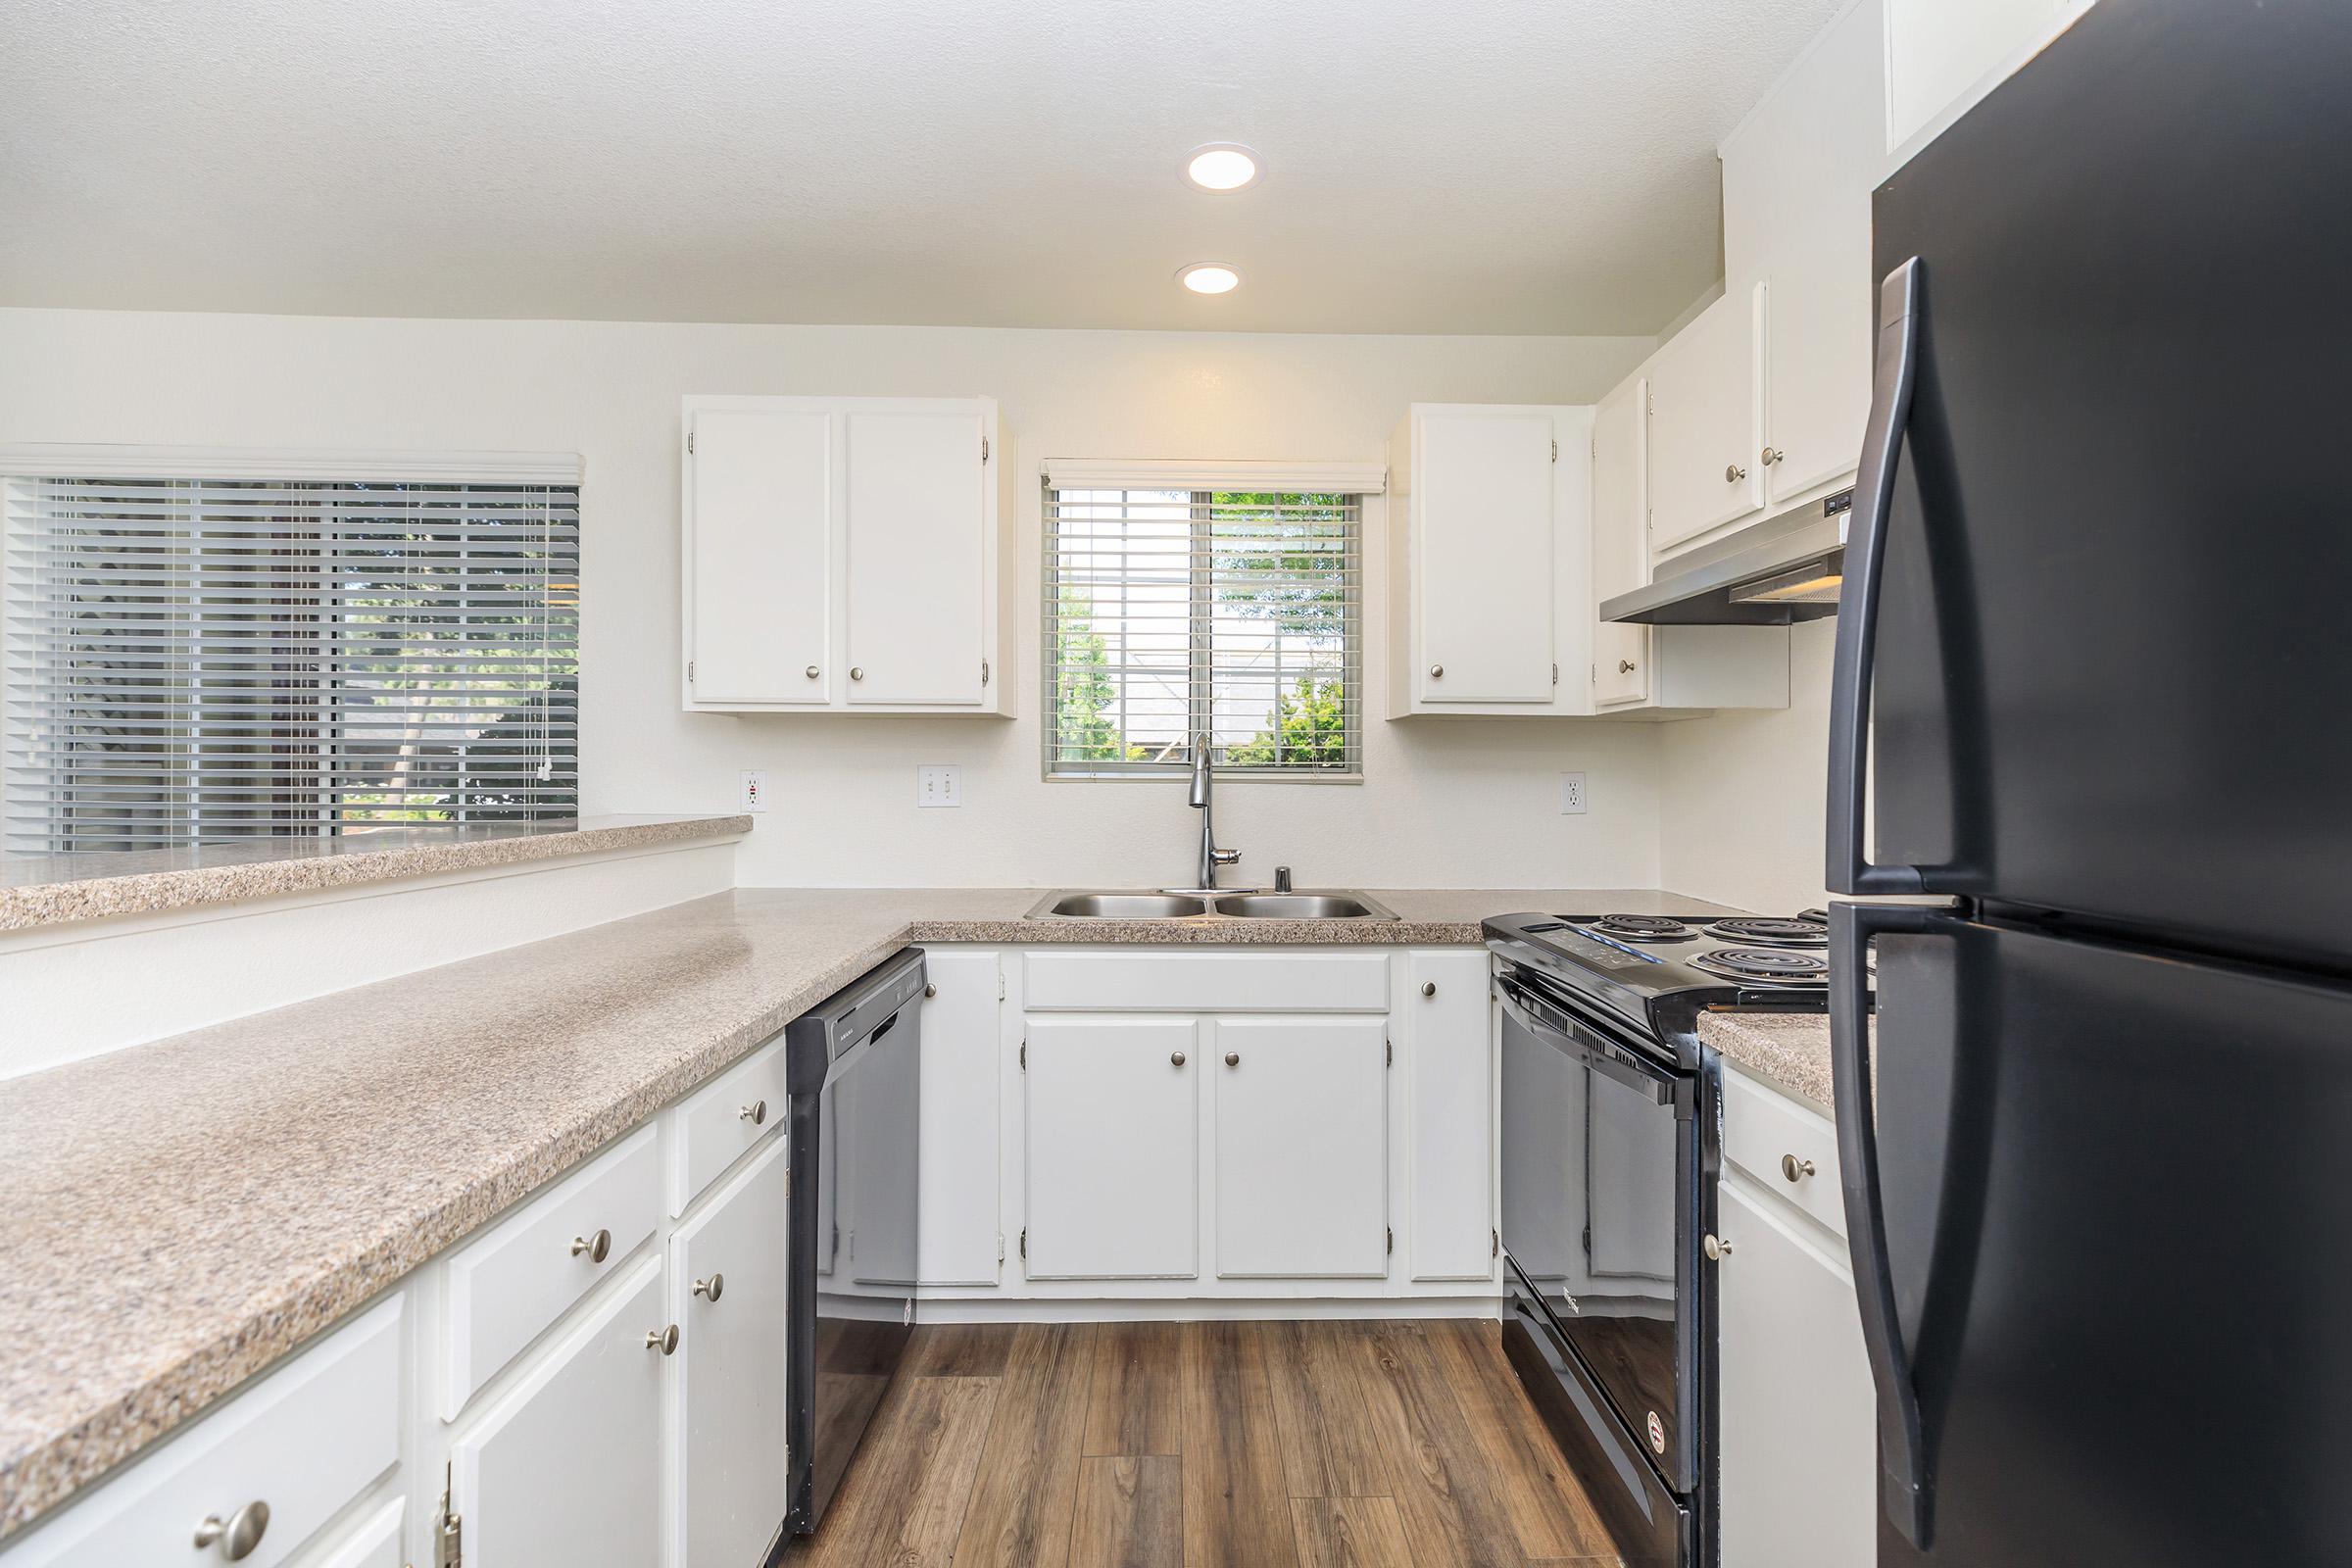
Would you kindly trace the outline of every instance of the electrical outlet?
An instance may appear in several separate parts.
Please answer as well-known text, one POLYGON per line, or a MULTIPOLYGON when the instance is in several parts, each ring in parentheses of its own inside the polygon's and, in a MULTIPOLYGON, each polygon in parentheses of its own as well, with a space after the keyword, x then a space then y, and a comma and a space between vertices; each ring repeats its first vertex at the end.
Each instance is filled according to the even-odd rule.
POLYGON ((740 781, 739 811, 746 813, 761 813, 766 809, 767 780, 764 770, 746 769, 741 772, 740 781))
POLYGON ((918 807, 926 808, 951 808, 960 807, 959 766, 951 764, 923 764, 918 766, 918 807))
POLYGON ((1561 773, 1560 810, 1562 814, 1585 814, 1587 810, 1586 774, 1582 771, 1561 773))

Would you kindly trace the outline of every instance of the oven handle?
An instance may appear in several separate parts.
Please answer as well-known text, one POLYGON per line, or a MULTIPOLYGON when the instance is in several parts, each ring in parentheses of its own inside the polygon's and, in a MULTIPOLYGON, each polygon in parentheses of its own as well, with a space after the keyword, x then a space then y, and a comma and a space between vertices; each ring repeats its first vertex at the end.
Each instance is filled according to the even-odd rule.
POLYGON ((1673 1105, 1676 1101, 1675 1081, 1653 1073, 1621 1057, 1605 1043, 1586 1038, 1581 1028, 1541 1002, 1524 985, 1498 974, 1494 981, 1497 998, 1504 1010, 1530 1034, 1599 1072, 1642 1094, 1657 1105, 1673 1105))
POLYGON ((1836 1126, 1842 1194, 1862 1326, 1878 1397, 1882 1497, 1887 1519, 1916 1548, 1929 1546, 1932 1486, 1926 1469, 1919 1396, 1897 1308, 1887 1247, 1875 1120, 1867 957, 1874 936, 1924 932, 1936 910, 1925 906, 1831 904, 1829 1008, 1836 1126))

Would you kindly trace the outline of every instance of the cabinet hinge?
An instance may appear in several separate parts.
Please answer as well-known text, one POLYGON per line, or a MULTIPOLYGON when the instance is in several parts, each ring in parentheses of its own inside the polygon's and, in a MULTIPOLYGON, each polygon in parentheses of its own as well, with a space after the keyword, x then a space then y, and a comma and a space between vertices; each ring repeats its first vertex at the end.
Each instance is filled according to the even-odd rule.
POLYGON ((1589 666, 1590 679, 1592 684, 1597 685, 1597 663, 1589 666))
POLYGON ((1384 1066, 1394 1066, 1394 1053, 1393 1040, 1384 1040, 1384 1066))
POLYGON ((1007 999, 1007 988, 1005 976, 1001 966, 997 977, 998 987, 997 995, 1000 1002, 1007 999))
POLYGON ((445 1489, 439 1499, 438 1511, 431 1522, 433 1547, 432 1568, 463 1568, 462 1519, 452 1506, 452 1488, 454 1484, 454 1464, 445 1467, 445 1489))
POLYGON ((1559 684, 1559 665, 1555 661, 1551 665, 1551 683, 1555 686, 1559 684))
POLYGON ((1389 1226, 1386 1230, 1386 1251, 1392 1255, 1394 1251, 1394 1228, 1389 1226))
POLYGON ((688 451, 690 456, 696 454, 696 433, 690 430, 688 440, 688 451))
POLYGON ((991 460, 991 443, 989 438, 984 435, 982 441, 982 460, 984 464, 991 460))
POLYGON ((989 684, 992 672, 990 661, 982 660, 981 681, 984 688, 989 684))
POLYGON ((1557 464, 1559 453, 1559 442, 1555 439, 1550 443, 1551 453, 1551 462, 1557 464))
POLYGON ((1001 1265, 1005 1259, 1006 1251, 1004 1236, 1000 1232, 997 1239, 998 1243, 997 1260, 1001 1265))
POLYGON ((1019 1048, 1018 1056, 1018 1063, 1020 1070, 1026 1071, 1026 1054, 1027 1045, 1024 1038, 1019 1048))
POLYGON ((696 662, 690 660, 688 669, 688 676, 690 685, 694 683, 696 676, 696 662))
POLYGON ((1027 1248, 1026 1241, 1027 1237, 1026 1228, 1023 1228, 1019 1234, 1018 1246, 1019 1255, 1025 1262, 1027 1255, 1027 1248))
POLYGON ((782 1176, 783 1189, 783 1195, 787 1200, 792 1196, 792 1174, 788 1156, 782 1176))
POLYGON ((1491 1229, 1491 1257, 1499 1257, 1499 1240, 1498 1231, 1491 1229))

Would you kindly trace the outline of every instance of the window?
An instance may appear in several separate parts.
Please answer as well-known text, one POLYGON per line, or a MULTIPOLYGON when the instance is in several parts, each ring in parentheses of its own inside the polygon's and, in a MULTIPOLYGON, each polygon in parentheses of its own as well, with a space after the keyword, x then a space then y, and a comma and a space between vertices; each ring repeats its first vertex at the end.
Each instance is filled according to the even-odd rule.
POLYGON ((1212 765, 1227 773, 1295 778, 1353 778, 1361 773, 1362 496, 1360 490, 1078 485, 1050 466, 1045 505, 1045 662, 1048 775, 1091 776, 1190 770, 1196 734, 1208 733, 1212 765))
POLYGON ((262 836, 325 835, 379 825, 530 820, 577 813, 578 489, 576 460, 548 482, 502 476, 460 481, 321 476, 308 460, 282 466, 300 476, 108 477, 95 466, 7 478, 5 576, 6 822, 9 847, 28 851, 134 850, 262 836))

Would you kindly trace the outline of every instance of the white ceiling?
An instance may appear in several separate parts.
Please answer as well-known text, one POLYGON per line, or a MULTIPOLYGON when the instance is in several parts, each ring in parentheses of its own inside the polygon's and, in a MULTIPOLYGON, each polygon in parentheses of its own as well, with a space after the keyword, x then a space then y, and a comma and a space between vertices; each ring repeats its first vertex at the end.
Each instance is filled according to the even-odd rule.
POLYGON ((1842 0, 9 0, 0 14, 0 304, 345 314, 1391 332, 1653 333, 1719 275, 1715 146, 1842 0), (1241 140, 1263 154, 1265 175, 1245 193, 1206 196, 1178 179, 1181 155, 1210 140, 1241 140), (1172 274, 1199 259, 1237 264, 1244 287, 1217 300, 1184 294, 1172 274))

